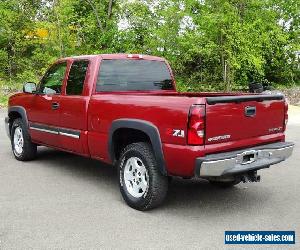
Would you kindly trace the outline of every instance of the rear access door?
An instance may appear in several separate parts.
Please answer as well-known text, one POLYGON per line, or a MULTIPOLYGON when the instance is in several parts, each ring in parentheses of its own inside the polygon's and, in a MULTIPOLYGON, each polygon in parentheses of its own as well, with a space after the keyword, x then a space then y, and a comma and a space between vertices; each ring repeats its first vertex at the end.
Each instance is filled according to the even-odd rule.
POLYGON ((90 61, 86 59, 79 59, 72 62, 66 83, 66 85, 60 100, 60 129, 60 136, 61 148, 77 153, 85 155, 88 155, 86 131, 87 131, 87 111, 89 100, 89 94, 87 89, 87 85, 90 79, 87 73, 90 61))
POLYGON ((206 108, 206 138, 205 140, 206 144, 235 141, 240 140, 257 137, 274 133, 283 132, 284 128, 284 122, 285 104, 283 95, 244 95, 239 96, 233 96, 211 97, 206 98, 207 103, 206 108))

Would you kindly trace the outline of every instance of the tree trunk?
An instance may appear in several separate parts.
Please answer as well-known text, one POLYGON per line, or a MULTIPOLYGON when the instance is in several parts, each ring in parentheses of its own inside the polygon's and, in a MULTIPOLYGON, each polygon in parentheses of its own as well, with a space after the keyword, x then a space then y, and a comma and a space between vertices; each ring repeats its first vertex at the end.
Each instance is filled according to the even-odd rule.
POLYGON ((227 92, 230 91, 231 86, 231 73, 230 62, 229 62, 227 57, 225 53, 224 46, 224 38, 221 30, 220 39, 221 57, 221 59, 222 75, 224 86, 224 88, 227 92))
POLYGON ((102 23, 101 23, 99 15, 95 5, 94 4, 91 0, 87 0, 87 1, 90 5, 92 8, 96 18, 97 24, 99 28, 103 33, 104 31, 104 29, 102 23))
POLYGON ((231 72, 230 63, 228 63, 227 59, 225 62, 226 81, 226 92, 229 92, 231 88, 231 72))
POLYGON ((226 80, 227 78, 226 73, 226 69, 225 58, 223 46, 223 35, 221 32, 220 37, 220 41, 221 55, 221 59, 222 75, 224 85, 226 85, 226 80))
POLYGON ((61 28, 60 20, 59 17, 58 13, 56 9, 58 7, 59 9, 58 2, 59 4, 59 0, 58 0, 54 2, 54 11, 56 19, 56 24, 57 28, 58 36, 60 51, 60 56, 61 58, 64 57, 64 47, 62 39, 61 28))
POLYGON ((112 13, 112 10, 113 0, 109 0, 108 13, 108 18, 110 18, 112 13))
POLYGON ((9 42, 7 46, 7 53, 8 65, 9 81, 11 87, 12 81, 12 64, 13 52, 11 40, 9 40, 9 42))

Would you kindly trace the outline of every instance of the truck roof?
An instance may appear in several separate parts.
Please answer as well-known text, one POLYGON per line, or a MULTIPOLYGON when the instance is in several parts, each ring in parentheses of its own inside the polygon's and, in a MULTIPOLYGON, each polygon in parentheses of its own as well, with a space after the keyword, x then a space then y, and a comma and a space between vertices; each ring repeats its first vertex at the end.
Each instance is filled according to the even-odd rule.
POLYGON ((118 53, 116 54, 103 54, 91 55, 87 55, 73 56, 62 58, 59 60, 68 59, 91 59, 96 57, 100 57, 103 59, 128 59, 132 58, 141 59, 152 60, 161 61, 165 61, 165 59, 157 56, 146 55, 140 54, 132 54, 118 53))

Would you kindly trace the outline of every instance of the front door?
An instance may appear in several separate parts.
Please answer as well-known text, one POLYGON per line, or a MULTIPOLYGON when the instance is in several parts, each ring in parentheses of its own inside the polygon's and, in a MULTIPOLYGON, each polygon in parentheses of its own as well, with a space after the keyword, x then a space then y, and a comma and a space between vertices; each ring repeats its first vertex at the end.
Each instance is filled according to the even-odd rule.
POLYGON ((63 94, 60 98, 60 133, 61 147, 69 151, 70 151, 85 155, 88 155, 87 142, 87 112, 89 100, 89 94, 86 90, 89 79, 86 77, 89 64, 89 60, 74 60, 71 66, 66 84, 65 90, 63 94))
POLYGON ((33 97, 29 108, 27 112, 30 128, 30 134, 33 141, 42 143, 51 146, 60 147, 59 133, 58 129, 59 125, 59 118, 60 100, 62 88, 64 82, 66 77, 67 62, 60 62, 53 65, 46 73, 42 79, 39 85, 37 90, 37 94, 33 97))

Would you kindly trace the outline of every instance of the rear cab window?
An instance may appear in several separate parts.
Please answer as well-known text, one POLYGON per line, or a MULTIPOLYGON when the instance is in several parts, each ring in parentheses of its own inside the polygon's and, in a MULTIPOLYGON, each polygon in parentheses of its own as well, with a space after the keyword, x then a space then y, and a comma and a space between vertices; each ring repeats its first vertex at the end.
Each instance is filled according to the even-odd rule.
POLYGON ((142 60, 120 59, 106 59, 101 61, 99 73, 96 88, 96 92, 124 91, 140 91, 163 90, 174 90, 173 81, 170 72, 166 63, 162 61, 142 60))

